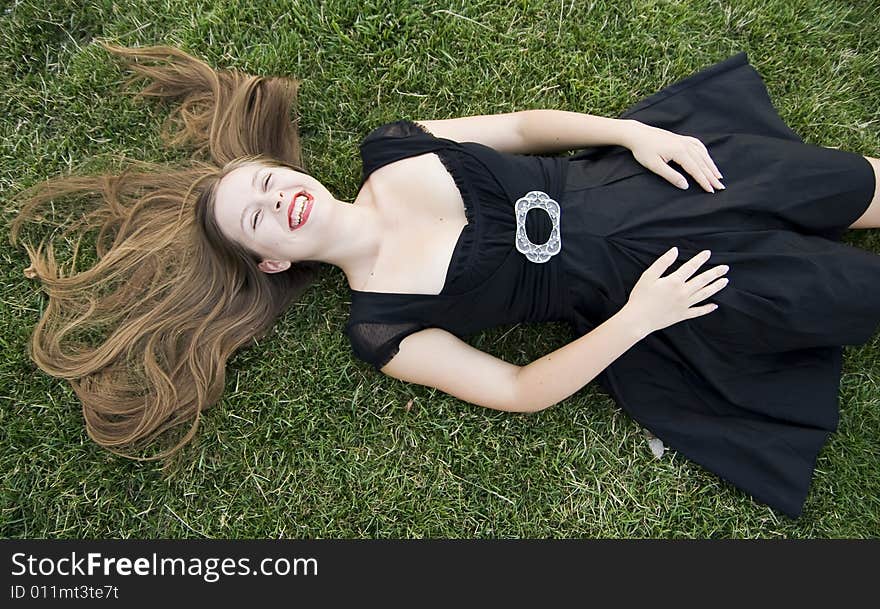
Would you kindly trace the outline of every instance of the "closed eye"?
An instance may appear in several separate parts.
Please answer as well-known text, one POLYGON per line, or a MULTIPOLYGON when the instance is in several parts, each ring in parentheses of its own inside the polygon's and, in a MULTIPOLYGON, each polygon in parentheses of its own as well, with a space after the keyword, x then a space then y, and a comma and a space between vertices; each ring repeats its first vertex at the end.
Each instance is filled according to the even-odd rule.
MULTIPOLYGON (((264 192, 267 190, 269 181, 271 177, 271 173, 269 173, 264 180, 263 185, 264 192)), ((259 216, 259 211, 253 217, 252 227, 255 231, 257 221, 259 216)))

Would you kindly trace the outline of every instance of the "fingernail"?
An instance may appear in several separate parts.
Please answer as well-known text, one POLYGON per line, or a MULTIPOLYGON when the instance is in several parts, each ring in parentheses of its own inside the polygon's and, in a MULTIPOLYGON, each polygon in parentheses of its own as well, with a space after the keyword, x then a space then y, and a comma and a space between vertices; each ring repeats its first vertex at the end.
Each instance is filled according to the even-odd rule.
POLYGON ((723 183, 721 186, 720 184, 718 188, 722 190, 727 188, 726 187, 725 185, 724 187, 723 183))
POLYGON ((680 181, 678 184, 679 187, 683 189, 687 189, 689 185, 688 184, 686 181, 680 181))

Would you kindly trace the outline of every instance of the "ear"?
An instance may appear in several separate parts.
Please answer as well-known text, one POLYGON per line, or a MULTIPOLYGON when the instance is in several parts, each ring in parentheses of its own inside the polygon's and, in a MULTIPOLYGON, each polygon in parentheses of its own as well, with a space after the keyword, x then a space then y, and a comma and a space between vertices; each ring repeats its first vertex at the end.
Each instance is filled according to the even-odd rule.
POLYGON ((285 271, 291 266, 291 261, 263 260, 258 264, 258 268, 264 272, 269 273, 275 273, 285 271))

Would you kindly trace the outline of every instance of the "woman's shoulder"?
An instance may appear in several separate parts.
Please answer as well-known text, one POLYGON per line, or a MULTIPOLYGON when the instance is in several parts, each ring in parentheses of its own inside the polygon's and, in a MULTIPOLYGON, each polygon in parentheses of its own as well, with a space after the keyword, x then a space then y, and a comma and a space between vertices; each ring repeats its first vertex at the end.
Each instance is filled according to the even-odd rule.
POLYGON ((369 132, 362 141, 362 145, 374 141, 380 140, 384 138, 401 138, 417 136, 426 136, 431 137, 431 134, 421 125, 411 120, 405 119, 401 119, 396 121, 385 123, 376 127, 369 132))
POLYGON ((362 141, 360 145, 360 154, 362 162, 362 172, 361 187, 365 183, 371 173, 381 167, 401 159, 429 152, 437 152, 449 146, 449 142, 436 138, 422 126, 410 120, 399 120, 380 125, 372 130, 362 141))

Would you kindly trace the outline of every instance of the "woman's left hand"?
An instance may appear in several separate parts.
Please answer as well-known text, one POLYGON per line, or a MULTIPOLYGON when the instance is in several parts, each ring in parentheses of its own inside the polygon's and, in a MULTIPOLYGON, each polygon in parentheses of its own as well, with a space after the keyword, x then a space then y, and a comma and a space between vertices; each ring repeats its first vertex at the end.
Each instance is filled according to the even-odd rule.
POLYGON ((687 188, 687 182, 684 176, 666 164, 670 161, 675 161, 695 179, 707 192, 715 192, 715 188, 724 190, 725 186, 720 181, 721 175, 710 156, 704 144, 698 138, 680 135, 636 121, 634 121, 632 132, 628 134, 626 147, 630 149, 634 157, 640 164, 681 188, 687 188))

